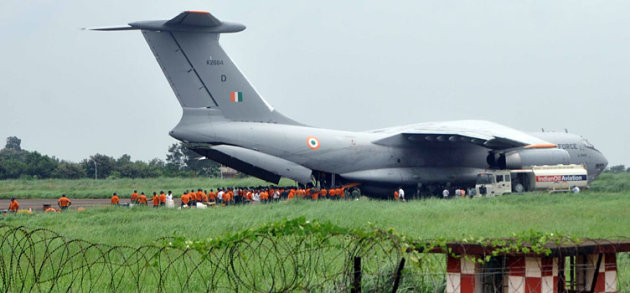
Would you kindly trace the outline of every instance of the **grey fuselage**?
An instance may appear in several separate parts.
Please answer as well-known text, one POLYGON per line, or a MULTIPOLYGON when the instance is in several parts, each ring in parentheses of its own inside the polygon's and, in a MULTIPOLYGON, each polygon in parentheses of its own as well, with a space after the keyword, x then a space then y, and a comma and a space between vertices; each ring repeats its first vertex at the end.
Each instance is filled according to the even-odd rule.
MULTIPOLYGON (((211 145, 230 145, 252 150, 290 161, 310 169, 339 175, 344 183, 357 182, 367 186, 415 186, 419 184, 454 184, 463 185, 474 184, 477 175, 490 167, 487 161, 488 154, 491 150, 485 147, 472 144, 459 144, 447 142, 416 146, 397 146, 379 145, 374 142, 392 134, 385 132, 355 132, 325 129, 298 125, 285 125, 270 123, 232 121, 224 118, 219 111, 210 109, 187 109, 182 120, 170 133, 174 138, 191 143, 203 143, 211 145), (307 137, 316 137, 321 145, 316 149, 311 149, 307 143, 307 137)), ((589 172, 589 180, 596 178, 606 166, 607 162, 603 155, 583 138, 574 134, 554 132, 532 133, 532 135, 558 145, 570 154, 570 164, 583 164, 589 172)))

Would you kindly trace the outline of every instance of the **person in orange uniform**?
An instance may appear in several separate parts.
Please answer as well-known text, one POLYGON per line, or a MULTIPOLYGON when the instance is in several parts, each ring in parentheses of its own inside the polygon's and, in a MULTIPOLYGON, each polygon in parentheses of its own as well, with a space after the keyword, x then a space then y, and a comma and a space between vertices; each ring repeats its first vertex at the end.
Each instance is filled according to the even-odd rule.
POLYGON ((268 197, 268 191, 266 190, 264 190, 260 192, 260 201, 263 203, 267 203, 268 197))
POLYGON ((206 203, 208 202, 208 198, 207 194, 208 194, 207 190, 204 190, 202 193, 202 200, 205 204, 206 203))
POLYGON ((291 189, 288 194, 287 197, 288 200, 294 199, 296 191, 294 190, 296 189, 291 189))
POLYGON ((229 203, 231 199, 230 195, 230 191, 228 190, 223 193, 223 206, 225 206, 229 205, 229 203))
POLYGON ((144 193, 143 191, 138 198, 137 201, 139 206, 140 205, 145 205, 146 207, 148 199, 144 193))
POLYGON ((196 201, 200 203, 203 201, 203 198, 205 195, 201 188, 200 187, 195 195, 196 201))
POLYGON ((138 196, 137 190, 134 190, 134 191, 131 196, 131 203, 137 203, 139 195, 138 196))
POLYGON ((63 210, 67 210, 71 205, 71 201, 66 197, 66 194, 62 194, 62 197, 58 199, 58 206, 61 208, 62 212, 63 210))
POLYGON ((160 204, 160 196, 155 192, 153 192, 152 202, 153 206, 153 208, 158 208, 160 204))
POLYGON ((115 206, 118 206, 119 204, 120 198, 116 195, 118 194, 114 192, 111 199, 111 204, 115 206))
POLYGON ((311 189, 311 194, 312 200, 316 200, 315 201, 319 199, 319 191, 314 187, 312 188, 311 189))
POLYGON ((395 191, 394 192, 394 200, 398 200, 399 196, 398 195, 398 190, 397 190, 395 191))
POLYGON ((9 211, 14 213, 18 213, 17 212, 19 208, 19 204, 15 198, 13 196, 10 200, 9 211))
POLYGON ((324 199, 326 199, 328 195, 328 190, 324 188, 321 188, 320 192, 320 196, 324 199))
POLYGON ((166 196, 163 190, 162 192, 161 190, 160 195, 160 206, 164 206, 166 201, 166 196))
POLYGON ((215 202, 216 200, 216 193, 212 190, 214 189, 210 189, 210 192, 208 194, 208 201, 211 202, 215 202))
POLYGON ((181 206, 184 207, 182 206, 187 206, 189 204, 190 198, 188 194, 188 192, 184 192, 181 197, 181 206))
POLYGON ((337 189, 333 188, 330 188, 328 191, 329 198, 334 200, 335 199, 337 198, 337 189))
POLYGON ((245 194, 245 200, 249 201, 247 202, 252 202, 253 199, 254 201, 254 193, 249 189, 247 189, 247 192, 245 194))
POLYGON ((196 198, 194 189, 190 189, 190 192, 188 193, 189 201, 189 206, 195 206, 196 204, 196 198))

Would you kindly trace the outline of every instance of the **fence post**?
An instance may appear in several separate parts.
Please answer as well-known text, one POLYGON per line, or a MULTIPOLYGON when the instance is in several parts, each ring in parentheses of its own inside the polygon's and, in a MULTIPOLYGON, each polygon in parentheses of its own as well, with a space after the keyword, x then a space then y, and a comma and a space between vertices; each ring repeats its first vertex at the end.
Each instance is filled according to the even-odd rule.
POLYGON ((360 293, 361 291, 361 257, 355 256, 354 259, 354 265, 353 278, 351 286, 351 293, 360 293))
POLYGON ((397 269, 394 281, 392 292, 393 293, 397 292, 402 274, 402 271, 404 267, 405 263, 405 259, 404 256, 401 260, 397 269))

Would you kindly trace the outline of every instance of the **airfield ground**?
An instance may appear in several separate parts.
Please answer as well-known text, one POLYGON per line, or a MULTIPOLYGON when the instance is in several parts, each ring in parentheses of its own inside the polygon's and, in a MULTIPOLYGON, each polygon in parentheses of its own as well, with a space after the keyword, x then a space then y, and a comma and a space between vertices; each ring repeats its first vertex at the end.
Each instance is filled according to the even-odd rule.
MULTIPOLYGON (((451 239, 455 240, 506 237, 526 233, 531 230, 581 238, 630 238, 630 217, 626 216, 630 208, 630 192, 595 192, 590 191, 577 194, 556 194, 538 193, 514 194, 490 198, 458 198, 447 200, 437 198, 404 202, 362 199, 358 201, 323 201, 298 200, 262 205, 234 206, 184 210, 144 207, 109 207, 107 198, 82 200, 75 197, 73 207, 84 206, 87 210, 45 214, 0 216, 0 223, 15 226, 22 225, 30 229, 47 228, 67 237, 112 245, 122 245, 134 247, 155 243, 158 238, 176 235, 192 240, 214 238, 285 219, 301 217, 331 222, 342 227, 368 228, 373 225, 379 228, 392 228, 401 233, 417 239, 451 239)), ((629 254, 621 254, 619 273, 619 287, 622 291, 630 288, 629 254)), ((115 181, 117 186, 106 185, 104 179, 99 188, 105 195, 118 188, 133 189, 138 182, 115 181)), ((228 185, 209 181, 181 182, 181 188, 190 188, 203 184, 209 188, 228 185)), ((39 206, 43 203, 54 203, 56 196, 42 199, 19 199, 23 208, 30 204, 39 206)), ((94 186, 85 180, 78 180, 84 187, 73 189, 74 194, 92 194, 94 186)), ((146 183, 148 191, 163 186, 173 186, 174 182, 161 183, 157 180, 146 183)), ((52 181, 54 194, 59 192, 67 182, 61 183, 52 181)), ((237 185, 251 186, 260 184, 237 182, 237 185)), ((4 187, 27 183, 12 182, 4 187)), ((0 201, 0 206, 9 203, 6 199, 0 201)))
POLYGON ((266 223, 303 216, 309 219, 332 222, 343 227, 368 227, 373 224, 381 228, 393 228, 400 232, 413 237, 457 239, 473 237, 506 237, 519 232, 530 230, 559 233, 570 236, 592 238, 629 237, 630 219, 626 214, 630 207, 630 193, 593 193, 585 192, 580 194, 527 194, 475 199, 461 198, 450 200, 434 199, 399 202, 362 199, 358 201, 323 201, 295 200, 290 202, 251 206, 234 206, 187 210, 117 207, 88 207, 86 211, 47 214, 23 215, 7 215, 0 218, 0 222, 12 225, 23 225, 33 228, 48 228, 69 237, 110 244, 140 245, 149 243, 160 237, 171 236, 174 232, 191 239, 204 239, 259 226, 266 223))

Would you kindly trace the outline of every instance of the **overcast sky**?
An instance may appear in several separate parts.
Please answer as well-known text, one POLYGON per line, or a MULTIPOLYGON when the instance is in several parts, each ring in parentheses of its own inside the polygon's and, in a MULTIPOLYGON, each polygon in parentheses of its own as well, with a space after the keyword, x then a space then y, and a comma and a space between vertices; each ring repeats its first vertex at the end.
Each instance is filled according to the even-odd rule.
POLYGON ((248 27, 242 33, 222 35, 222 45, 265 99, 283 114, 309 125, 350 130, 365 130, 419 122, 460 119, 486 119, 525 131, 568 129, 589 139, 610 161, 609 165, 630 164, 630 131, 630 1, 479 1, 385 1, 158 1, 0 0, 0 144, 8 135, 22 138, 22 147, 75 162, 99 152, 116 157, 129 153, 134 160, 164 159, 169 145, 176 141, 167 134, 179 120, 182 110, 139 31, 109 32, 84 31, 82 27, 114 26, 140 20, 169 19, 185 10, 206 10, 223 20, 243 23, 248 27))

